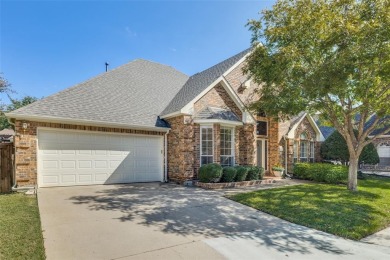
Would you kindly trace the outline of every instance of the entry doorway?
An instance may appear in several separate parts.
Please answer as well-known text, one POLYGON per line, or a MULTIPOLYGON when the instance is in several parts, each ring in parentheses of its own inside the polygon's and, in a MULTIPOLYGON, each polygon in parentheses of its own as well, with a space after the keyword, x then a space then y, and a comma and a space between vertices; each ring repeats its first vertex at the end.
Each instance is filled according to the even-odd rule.
POLYGON ((267 168, 268 162, 268 141, 265 139, 258 139, 257 142, 257 166, 263 167, 266 170, 268 170, 268 166, 267 168))

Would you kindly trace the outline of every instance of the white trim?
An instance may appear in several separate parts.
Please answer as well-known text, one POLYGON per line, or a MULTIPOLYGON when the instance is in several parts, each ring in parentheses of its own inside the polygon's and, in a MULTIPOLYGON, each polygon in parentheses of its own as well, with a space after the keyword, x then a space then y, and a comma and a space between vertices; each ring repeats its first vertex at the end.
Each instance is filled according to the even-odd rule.
POLYGON ((132 125, 120 123, 101 121, 90 120, 78 119, 64 118, 48 116, 24 115, 13 114, 12 112, 10 113, 6 113, 6 117, 15 119, 20 120, 24 120, 42 122, 56 123, 69 124, 79 125, 92 126, 100 127, 115 128, 127 129, 142 130, 149 131, 166 132, 170 130, 170 128, 160 127, 152 127, 136 125, 132 125))
MULTIPOLYGON (((214 163, 214 129, 213 125, 201 125, 200 128, 200 158, 199 156, 200 162, 200 166, 202 166, 202 129, 211 128, 212 132, 212 160, 214 163)), ((209 155, 204 155, 207 156, 211 156, 209 155)))
POLYGON ((249 52, 243 57, 238 61, 223 74, 223 76, 225 76, 229 74, 231 72, 243 62, 244 62, 247 57, 253 52, 251 51, 249 52))
POLYGON ((312 117, 307 113, 305 113, 301 118, 289 131, 287 137, 290 139, 295 139, 295 131, 304 118, 307 118, 309 122, 315 131, 316 133, 316 141, 320 141, 321 142, 325 141, 325 139, 316 123, 314 121, 312 117))
POLYGON ((164 182, 168 182, 168 164, 167 166, 168 160, 167 155, 168 147, 167 149, 168 145, 168 138, 167 138, 169 131, 164 134, 164 182))
POLYGON ((64 132, 71 131, 80 133, 84 133, 89 132, 95 134, 99 134, 118 135, 130 135, 139 136, 158 137, 163 137, 163 135, 154 135, 144 134, 128 133, 112 132, 108 132, 92 130, 87 130, 73 129, 69 129, 50 127, 43 127, 39 126, 38 128, 37 126, 37 132, 40 128, 41 130, 56 131, 60 131, 64 132))
MULTIPOLYGON (((235 164, 235 128, 230 126, 223 126, 222 124, 220 129, 222 129, 223 128, 231 130, 231 149, 232 153, 231 156, 233 159, 233 165, 230 166, 234 166, 235 164)), ((220 152, 220 157, 222 157, 221 152, 221 144, 219 144, 220 149, 219 154, 220 152)), ((221 160, 220 158, 220 162, 221 164, 221 160)), ((220 140, 221 142, 221 137, 220 140)))
POLYGON ((215 123, 216 124, 220 124, 222 126, 239 126, 244 124, 241 122, 225 120, 217 119, 196 119, 195 118, 194 123, 205 125, 207 124, 211 125, 215 123))
POLYGON ((241 111, 243 114, 245 111, 245 106, 241 100, 231 86, 227 80, 222 75, 222 79, 221 83, 223 83, 222 85, 227 92, 230 97, 235 103, 237 106, 241 111))

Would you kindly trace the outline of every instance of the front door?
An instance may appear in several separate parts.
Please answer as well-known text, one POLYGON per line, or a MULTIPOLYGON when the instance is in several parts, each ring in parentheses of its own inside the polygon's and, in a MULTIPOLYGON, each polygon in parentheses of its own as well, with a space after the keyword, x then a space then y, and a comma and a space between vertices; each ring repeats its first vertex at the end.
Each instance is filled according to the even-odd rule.
POLYGON ((267 140, 263 139, 259 139, 258 141, 257 139, 257 166, 263 167, 266 170, 268 170, 267 163, 268 165, 267 159, 268 159, 267 140))

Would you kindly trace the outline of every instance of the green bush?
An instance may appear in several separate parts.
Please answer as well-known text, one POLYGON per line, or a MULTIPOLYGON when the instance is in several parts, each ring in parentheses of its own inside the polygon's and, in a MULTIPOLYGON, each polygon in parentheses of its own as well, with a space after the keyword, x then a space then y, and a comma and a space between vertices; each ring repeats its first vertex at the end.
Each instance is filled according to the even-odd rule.
POLYGON ((245 181, 246 177, 247 177, 248 169, 247 167, 241 166, 237 166, 235 167, 236 169, 236 174, 235 181, 238 182, 245 181))
POLYGON ((262 167, 256 166, 248 166, 247 165, 248 171, 246 179, 247 181, 256 180, 262 179, 264 175, 264 169, 262 167))
POLYGON ((237 172, 235 167, 224 167, 223 170, 221 181, 222 182, 233 182, 235 180, 236 174, 237 172))
POLYGON ((222 174, 222 168, 219 164, 215 163, 209 163, 211 164, 202 165, 199 170, 199 181, 201 182, 208 183, 213 182, 211 183, 219 182, 221 178, 222 174))
POLYGON ((311 180, 319 182, 332 183, 334 184, 347 182, 348 174, 348 168, 345 166, 335 165, 323 163, 298 163, 294 165, 293 173, 294 177, 301 179, 311 180))

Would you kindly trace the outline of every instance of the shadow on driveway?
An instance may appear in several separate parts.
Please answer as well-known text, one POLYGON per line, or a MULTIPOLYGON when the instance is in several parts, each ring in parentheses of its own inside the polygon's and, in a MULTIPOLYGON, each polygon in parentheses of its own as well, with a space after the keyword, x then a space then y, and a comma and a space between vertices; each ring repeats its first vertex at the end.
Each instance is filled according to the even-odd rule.
POLYGON ((183 236, 200 236, 204 238, 230 237, 254 240, 262 246, 269 247, 283 253, 313 254, 313 249, 336 255, 349 255, 350 251, 344 250, 338 246, 340 238, 318 231, 294 224, 288 222, 229 200, 223 197, 217 192, 204 190, 196 188, 184 187, 171 184, 130 184, 127 185, 104 186, 87 195, 72 196, 68 199, 75 205, 83 205, 92 211, 114 211, 119 212, 123 215, 115 220, 122 222, 131 221, 143 226, 153 227, 165 233, 171 233, 183 236))

